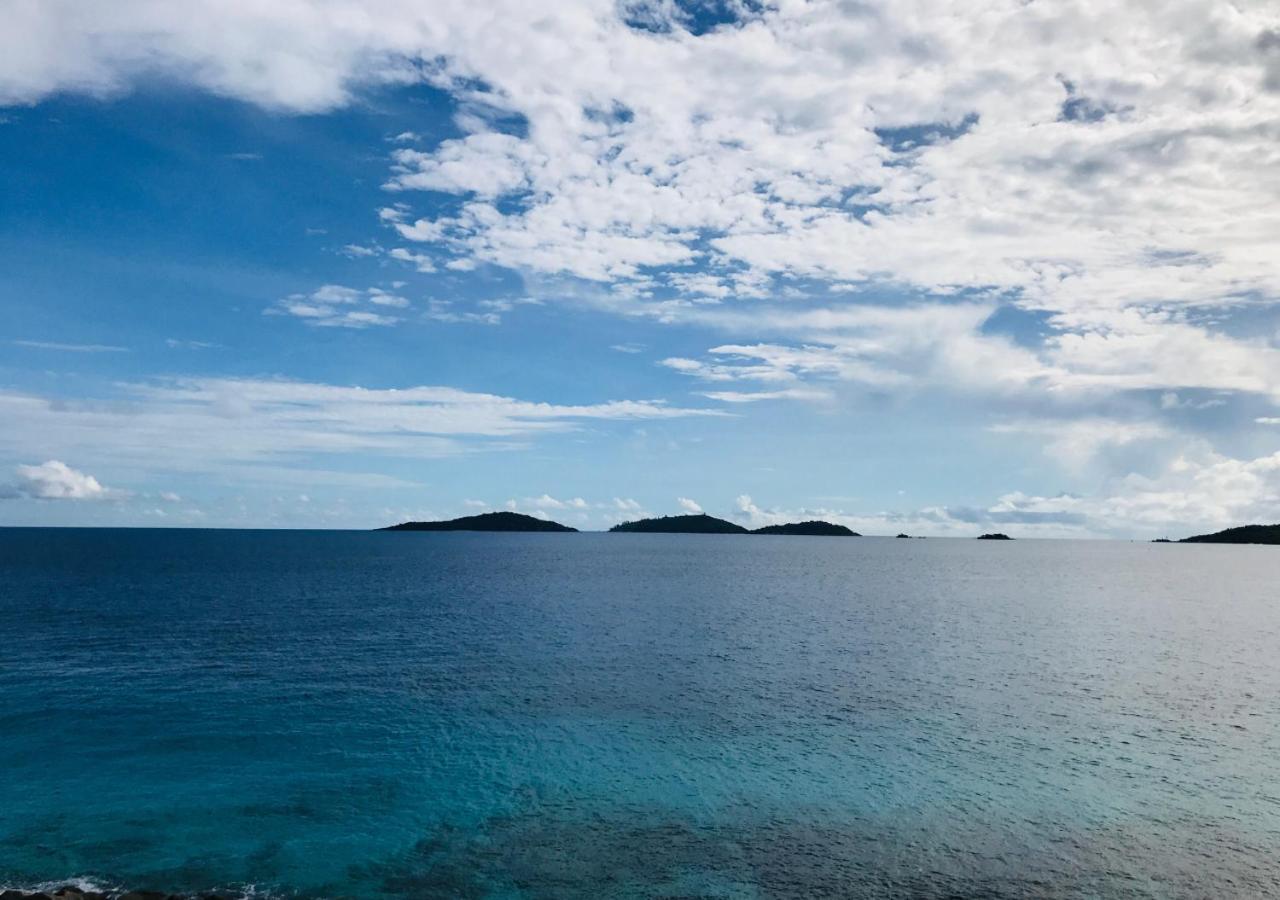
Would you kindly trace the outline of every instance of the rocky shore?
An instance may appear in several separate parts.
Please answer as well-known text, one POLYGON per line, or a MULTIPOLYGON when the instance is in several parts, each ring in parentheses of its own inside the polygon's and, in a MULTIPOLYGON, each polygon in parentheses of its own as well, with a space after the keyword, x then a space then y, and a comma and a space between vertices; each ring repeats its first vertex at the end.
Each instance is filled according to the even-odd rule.
POLYGON ((234 900, 233 896, 211 893, 205 893, 194 895, 170 894, 154 891, 126 891, 122 892, 89 890, 73 885, 67 885, 48 890, 24 891, 11 889, 0 891, 0 900, 234 900))

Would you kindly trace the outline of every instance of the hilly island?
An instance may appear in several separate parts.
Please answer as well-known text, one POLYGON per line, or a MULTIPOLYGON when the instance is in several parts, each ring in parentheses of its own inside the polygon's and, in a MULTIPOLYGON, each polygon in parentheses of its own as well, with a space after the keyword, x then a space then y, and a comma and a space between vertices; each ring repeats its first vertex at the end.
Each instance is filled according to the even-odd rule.
POLYGON ((859 536, 854 532, 843 526, 825 522, 815 521, 766 526, 753 531, 735 523, 704 514, 693 514, 643 519, 619 524, 611 528, 610 532, 627 533, 734 534, 800 535, 819 536, 859 536))
MULTIPOLYGON (((611 528, 609 532, 624 533, 710 534, 746 534, 856 537, 860 535, 844 526, 817 520, 766 526, 753 531, 732 522, 704 514, 657 517, 622 523, 611 528)), ((514 512, 504 511, 487 513, 440 521, 411 521, 376 529, 382 531, 452 532, 459 531, 482 532, 577 532, 578 529, 552 521, 514 512)))
POLYGON ((385 531, 425 531, 436 532, 459 531, 497 532, 553 532, 566 533, 579 531, 577 529, 554 522, 519 513, 503 511, 492 512, 442 521, 411 521, 379 529, 385 531))
POLYGON ((1254 524, 1226 529, 1215 533, 1195 536, 1182 539, 1180 543, 1218 543, 1241 544, 1280 544, 1280 524, 1265 525, 1259 524, 1254 524))

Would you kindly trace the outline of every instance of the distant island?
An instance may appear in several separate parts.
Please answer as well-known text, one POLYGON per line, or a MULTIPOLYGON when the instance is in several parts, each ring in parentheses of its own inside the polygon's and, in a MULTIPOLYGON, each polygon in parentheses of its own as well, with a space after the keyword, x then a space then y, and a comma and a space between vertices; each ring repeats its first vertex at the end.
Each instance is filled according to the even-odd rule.
POLYGON ((728 534, 748 534, 750 530, 734 523, 704 514, 666 516, 621 523, 610 528, 609 532, 634 533, 728 534))
POLYGON ((857 537, 861 535, 844 526, 823 521, 815 520, 800 522, 766 526, 753 530, 752 534, 775 535, 836 536, 849 537, 857 537))
POLYGON ((903 533, 898 533, 895 537, 899 539, 909 539, 910 535, 903 533))
POLYGON ((554 522, 515 512, 502 511, 469 516, 443 521, 407 522, 379 529, 385 531, 418 531, 439 532, 462 531, 489 532, 556 532, 560 533, 577 532, 577 529, 554 522))
POLYGON ((978 536, 977 540, 1012 540, 1012 538, 1003 533, 985 533, 978 536))
POLYGON ((1181 543, 1216 543, 1239 544, 1280 544, 1280 524, 1266 525, 1255 524, 1225 529, 1215 533, 1190 537, 1182 539, 1181 543))
POLYGON ((628 533, 702 534, 749 534, 823 536, 860 536, 844 526, 817 520, 768 526, 752 530, 732 522, 705 514, 692 514, 643 519, 619 524, 611 528, 609 532, 628 533))

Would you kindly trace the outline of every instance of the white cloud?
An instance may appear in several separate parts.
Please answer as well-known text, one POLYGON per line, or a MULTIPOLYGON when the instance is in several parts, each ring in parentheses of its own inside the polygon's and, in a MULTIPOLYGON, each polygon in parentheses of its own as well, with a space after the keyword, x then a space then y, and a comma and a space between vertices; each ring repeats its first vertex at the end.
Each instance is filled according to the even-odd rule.
POLYGON ((124 492, 104 487, 96 478, 73 468, 58 460, 50 460, 38 465, 18 465, 15 470, 18 477, 17 484, 9 493, 44 500, 103 500, 124 497, 124 492))
MULTIPOLYGON (((0 102, 28 103, 62 90, 109 94, 158 75, 270 107, 310 112, 345 104, 364 85, 425 80, 456 95, 463 135, 427 149, 396 148, 389 183, 405 200, 381 212, 405 239, 436 244, 450 269, 482 262, 611 283, 613 303, 675 319, 699 315, 704 303, 788 293, 775 279, 813 278, 839 289, 828 296, 851 305, 872 288, 936 298, 977 290, 1046 315, 1051 334, 1039 357, 973 329, 956 349, 937 341, 916 349, 932 373, 979 372, 1000 351, 1014 355, 995 370, 998 390, 1033 372, 1047 385, 1112 390, 1206 388, 1277 395, 1275 347, 1228 337, 1215 324, 1181 321, 1169 311, 1277 302, 1280 274, 1273 261, 1280 179, 1258 164, 1275 144, 1280 113, 1275 9, 1264 3, 1079 4, 1067 7, 999 0, 960 5, 904 0, 873 9, 829 0, 770 4, 726 27, 693 35, 673 4, 644 7, 659 27, 633 28, 613 0, 536 4, 371 4, 357 0, 240 6, 197 0, 177 8, 133 0, 107 5, 50 0, 18 5, 0 39, 0 102), (416 189, 453 194, 457 208, 433 220, 413 217, 416 189), (1125 34, 1122 42, 1098 41, 1097 34, 1125 34), (497 122, 520 121, 517 134, 497 122)), ((386 314, 293 296, 280 309, 318 324, 361 327, 390 323, 386 314)), ((894 366, 862 365, 876 349, 856 341, 834 345, 833 377, 895 380, 894 366)), ((893 341, 922 324, 904 317, 882 326, 893 341)), ((405 260, 432 267, 434 252, 405 260)), ((767 311, 756 334, 772 331, 767 311)))
POLYGON ((452 324, 465 323, 487 325, 497 325, 501 323, 501 317, 498 312, 490 311, 483 312, 455 311, 453 302, 436 299, 428 300, 427 307, 424 313, 424 318, 434 321, 452 324))
POLYGON ((360 329, 376 326, 398 325, 404 318, 388 313, 387 309, 405 309, 411 305, 406 298, 376 287, 360 290, 327 283, 309 294, 294 294, 282 299, 263 312, 273 315, 287 315, 299 318, 312 326, 360 329))
POLYGON ((790 388, 780 390, 743 392, 739 391, 710 391, 702 392, 702 396, 715 400, 728 403, 751 403, 777 399, 821 401, 832 399, 832 395, 826 391, 802 388, 790 388))
POLYGON ((26 340, 12 340, 13 345, 34 349, 82 353, 109 353, 128 352, 129 348, 114 345, 92 344, 84 344, 44 341, 26 340))
MULTIPOLYGON (((147 77, 173 79, 272 108, 309 112, 347 104, 365 85, 425 81, 453 93, 461 136, 430 147, 415 134, 397 135, 388 180, 396 201, 378 212, 385 228, 414 245, 387 254, 424 272, 497 264, 565 289, 562 295, 628 315, 716 328, 731 336, 701 352, 682 351, 661 364, 713 388, 704 394, 724 403, 835 398, 847 384, 884 393, 930 390, 994 397, 1013 410, 1004 426, 1040 439, 1069 467, 1116 449, 1170 440, 1167 424, 1126 421, 1089 406, 1123 393, 1154 392, 1170 419, 1244 393, 1280 401, 1280 339, 1255 323, 1274 316, 1280 293, 1275 254, 1280 178, 1268 161, 1280 136, 1280 22, 1273 4, 1216 2, 1031 4, 1015 0, 954 4, 907 0, 872 7, 826 0, 768 4, 728 26, 693 35, 671 3, 645 6, 654 28, 631 28, 614 0, 540 4, 334 0, 255 5, 193 0, 180 8, 136 0, 107 4, 49 0, 14 6, 0 35, 0 103, 29 103, 63 90, 112 95, 147 77), (1076 413, 1075 424, 1035 423, 1048 406, 1076 413), (431 191, 427 218, 418 191, 431 191)), ((283 299, 272 310, 317 325, 362 328, 402 322, 400 296, 331 285, 283 299)), ((496 323, 501 309, 471 310, 435 300, 420 315, 440 322, 496 323)), ((124 349, 95 345, 26 342, 41 349, 124 349)))
POLYGON ((387 253, 392 259, 412 264, 418 273, 432 273, 437 270, 433 260, 428 254, 416 253, 405 248, 394 248, 387 253))
POLYGON ((0 430, 0 458, 21 459, 37 452, 110 462, 114 468, 132 468, 143 474, 158 471, 223 472, 236 479, 255 477, 280 482, 328 481, 338 477, 346 483, 385 486, 406 483, 386 475, 325 473, 307 464, 314 458, 350 454, 371 458, 421 459, 458 454, 473 449, 506 450, 542 436, 577 431, 587 423, 629 422, 720 415, 717 410, 677 407, 655 400, 622 400, 585 404, 550 404, 442 387, 370 389, 291 381, 218 378, 194 378, 122 385, 119 395, 99 401, 71 401, 0 390, 0 418, 8 427, 0 430))
POLYGON ((990 429, 993 433, 1031 435, 1043 441, 1045 451, 1068 469, 1080 469, 1092 461, 1104 449, 1170 438, 1174 432, 1159 423, 1148 421, 1125 421, 1092 417, 1072 420, 1029 420, 993 425, 990 429))
POLYGON ((1202 445, 1192 445, 1150 475, 1132 473, 1105 481, 1093 495, 1031 495, 1014 491, 1002 495, 993 502, 979 507, 934 506, 902 511, 851 512, 823 507, 791 509, 762 508, 748 495, 739 496, 733 518, 750 527, 817 518, 842 524, 864 534, 907 534, 934 536, 974 536, 983 531, 1004 530, 1016 537, 1182 537, 1246 523, 1275 521, 1280 498, 1280 453, 1249 459, 1228 458, 1202 445))
POLYGON ((695 501, 691 499, 683 497, 677 497, 677 503, 684 512, 691 514, 699 514, 703 512, 703 508, 695 501))

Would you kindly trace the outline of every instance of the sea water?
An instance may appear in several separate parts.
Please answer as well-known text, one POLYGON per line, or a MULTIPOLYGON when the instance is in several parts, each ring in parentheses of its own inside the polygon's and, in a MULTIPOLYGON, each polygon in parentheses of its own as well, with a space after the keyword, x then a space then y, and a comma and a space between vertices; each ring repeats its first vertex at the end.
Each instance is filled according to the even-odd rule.
POLYGON ((0 884, 21 886, 86 877, 101 885, 189 892, 217 890, 305 897, 1209 897, 1280 894, 1280 548, 1099 542, 715 536, 0 529, 0 884))

